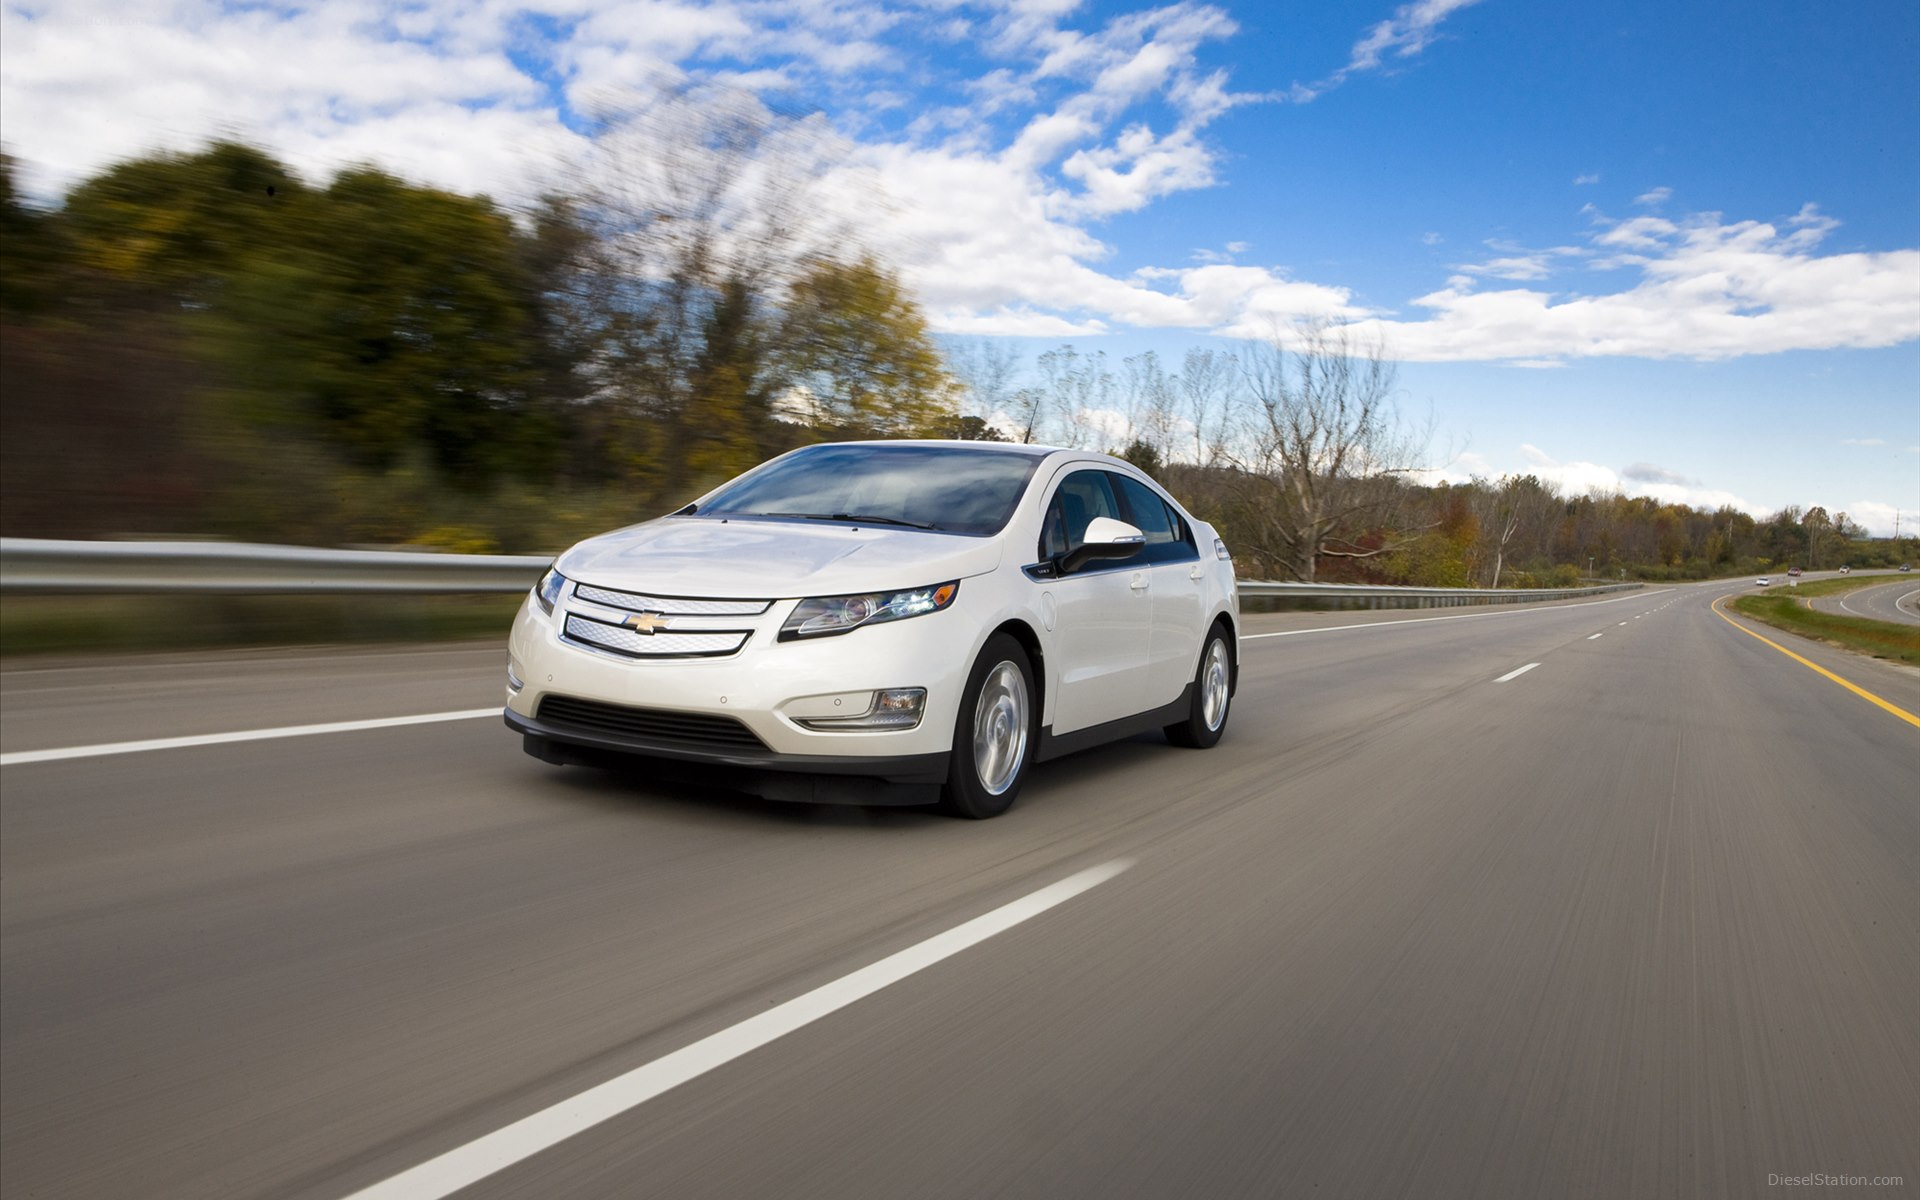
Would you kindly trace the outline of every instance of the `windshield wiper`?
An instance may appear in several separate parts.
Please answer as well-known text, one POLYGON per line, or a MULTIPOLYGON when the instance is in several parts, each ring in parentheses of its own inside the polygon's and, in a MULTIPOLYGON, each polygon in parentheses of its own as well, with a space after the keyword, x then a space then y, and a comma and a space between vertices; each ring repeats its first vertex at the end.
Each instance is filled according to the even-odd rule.
POLYGON ((909 527, 929 531, 939 531, 937 525, 872 514, 785 512, 766 512, 758 515, 766 516, 839 521, 866 524, 878 524, 909 527))

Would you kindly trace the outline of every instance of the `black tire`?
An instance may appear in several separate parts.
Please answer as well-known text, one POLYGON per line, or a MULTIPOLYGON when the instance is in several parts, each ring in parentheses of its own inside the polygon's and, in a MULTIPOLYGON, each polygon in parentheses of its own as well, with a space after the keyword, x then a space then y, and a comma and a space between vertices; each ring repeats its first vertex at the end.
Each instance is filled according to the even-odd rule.
POLYGON ((1216 623, 1210 630, 1202 649, 1193 684, 1190 708, 1186 719, 1164 727, 1164 732, 1173 745, 1201 749, 1213 747, 1223 735, 1230 709, 1234 666, 1232 642, 1224 626, 1216 623))
POLYGON ((999 816, 1012 806, 1032 763, 1038 740, 1038 704, 1030 659, 1017 639, 998 633, 988 640, 968 677, 954 731, 948 778, 939 806, 949 814, 973 820, 999 816), (987 747, 976 753, 976 732, 987 747))

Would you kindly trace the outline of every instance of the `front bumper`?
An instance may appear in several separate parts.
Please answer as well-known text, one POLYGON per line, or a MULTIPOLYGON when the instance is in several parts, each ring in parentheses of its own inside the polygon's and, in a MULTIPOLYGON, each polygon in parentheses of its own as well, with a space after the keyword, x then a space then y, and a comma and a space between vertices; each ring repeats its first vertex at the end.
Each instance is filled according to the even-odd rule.
POLYGON ((506 725, 529 738, 528 751, 550 761, 576 761, 580 757, 566 753, 569 747, 744 770, 869 777, 892 783, 935 784, 945 781, 949 763, 949 751, 908 755, 878 756, 784 754, 768 749, 757 751, 745 748, 730 750, 692 746, 665 738, 600 733, 564 723, 546 723, 519 714, 510 706, 503 711, 506 725))
POLYGON ((778 642, 778 629, 795 602, 778 600, 765 614, 736 623, 753 631, 739 652, 720 657, 633 660, 583 646, 561 636, 570 594, 551 617, 529 601, 523 604, 510 636, 506 723, 529 739, 529 752, 558 761, 576 761, 569 748, 643 756, 656 760, 745 770, 861 777, 900 783, 930 784, 945 780, 963 684, 978 648, 963 610, 963 596, 946 611, 811 640, 778 642), (875 691, 923 687, 927 693, 919 724, 912 729, 822 730, 799 722, 859 713, 875 691))

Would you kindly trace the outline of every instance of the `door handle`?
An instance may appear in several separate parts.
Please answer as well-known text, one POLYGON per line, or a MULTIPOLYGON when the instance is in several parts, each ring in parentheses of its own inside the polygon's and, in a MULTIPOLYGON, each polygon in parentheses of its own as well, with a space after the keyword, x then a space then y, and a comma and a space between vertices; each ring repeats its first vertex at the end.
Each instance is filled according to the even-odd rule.
POLYGON ((1205 572, 1203 567, 1196 565, 1190 572, 1188 578, 1196 582, 1204 580, 1205 576, 1205 572))
POLYGON ((1148 589, 1150 582, 1149 577, 1142 573, 1137 573, 1130 579, 1130 589, 1137 591, 1142 591, 1148 589))

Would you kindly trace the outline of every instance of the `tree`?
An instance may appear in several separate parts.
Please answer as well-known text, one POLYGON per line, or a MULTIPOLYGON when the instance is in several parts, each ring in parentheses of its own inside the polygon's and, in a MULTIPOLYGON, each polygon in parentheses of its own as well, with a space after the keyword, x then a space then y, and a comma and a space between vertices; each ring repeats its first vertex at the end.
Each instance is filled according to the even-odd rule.
POLYGON ((1225 448, 1225 418, 1232 405, 1232 395, 1240 376, 1240 365, 1236 356, 1224 351, 1194 347, 1186 352, 1176 383, 1181 402, 1181 419, 1191 427, 1193 464, 1211 464, 1221 457, 1225 448))
POLYGON ((15 186, 16 162, 12 156, 0 152, 0 316, 12 320, 29 320, 52 308, 73 285, 72 257, 66 224, 57 216, 22 203, 15 186))
POLYGON ((1164 371, 1155 352, 1150 350, 1122 360, 1122 389, 1126 425, 1124 436, 1130 443, 1150 449, 1155 466, 1171 457, 1178 391, 1177 381, 1164 371))
POLYGON ((991 338, 975 338, 952 343, 947 358, 948 368, 954 375, 963 400, 965 417, 987 424, 1011 418, 1020 403, 1015 385, 1019 372, 1019 352, 1010 341, 991 338))
POLYGON ((164 153, 122 162, 81 183, 67 196, 63 211, 79 256, 89 268, 131 290, 175 306, 212 303, 227 279, 260 258, 275 256, 300 239, 309 211, 310 189, 282 164, 258 148, 221 140, 193 154, 164 153))
POLYGON ((1503 476, 1496 485, 1477 480, 1482 536, 1492 553, 1492 565, 1488 587, 1498 589, 1510 548, 1523 530, 1533 529, 1551 513, 1558 499, 1552 489, 1530 474, 1525 476, 1503 476))
POLYGON ((898 436, 930 431, 954 414, 955 383, 946 372, 922 313, 895 276, 869 256, 850 263, 819 259, 792 289, 785 335, 785 378, 806 392, 821 424, 858 436, 898 436))
POLYGON ((819 117, 776 114, 745 90, 697 84, 659 90, 621 111, 606 113, 578 179, 575 211, 592 238, 573 291, 590 298, 603 332, 583 368, 588 382, 583 403, 608 432, 631 483, 657 497, 683 494, 696 470, 685 448, 705 447, 708 465, 740 456, 747 431, 760 430, 758 453, 772 448, 774 399, 790 392, 776 376, 796 363, 788 337, 800 328, 792 319, 793 290, 834 257, 833 246, 846 240, 822 221, 812 195, 841 160, 840 144, 819 117))
POLYGON ((1036 363, 1042 382, 1040 391, 1033 399, 1024 441, 1032 442, 1037 425, 1051 416, 1056 421, 1059 441, 1075 448, 1088 442, 1097 414, 1111 412, 1115 380, 1107 370, 1104 350, 1083 355, 1068 343, 1039 355, 1036 363))
POLYGON ((231 269, 207 321, 230 384, 255 420, 310 420, 330 444, 358 466, 384 471, 419 449, 452 481, 471 490, 484 489, 502 470, 546 471, 553 457, 553 434, 528 398, 530 346, 526 282, 521 276, 512 223, 489 202, 408 184, 373 168, 345 170, 310 203, 298 237, 231 269))
POLYGON ((1393 398, 1397 370, 1378 345, 1354 346, 1345 328, 1322 322, 1304 324, 1256 345, 1243 360, 1249 404, 1242 421, 1241 448, 1235 453, 1244 523, 1239 534, 1265 563, 1306 582, 1315 579, 1320 557, 1359 559, 1386 553, 1410 540, 1418 531, 1409 520, 1407 479, 1424 451, 1425 436, 1412 433, 1399 418, 1393 398))
POLYGON ((981 417, 970 415, 961 415, 953 418, 948 427, 941 431, 943 436, 957 440, 995 442, 1008 443, 1012 439, 981 417))
POLYGON ((1840 540, 1835 529, 1835 525, 1824 506, 1815 506, 1806 512, 1801 521, 1806 533, 1807 559, 1806 566, 1810 569, 1817 569, 1827 548, 1840 540))
POLYGON ((1123 449, 1116 452, 1116 456, 1128 462, 1150 476, 1158 477, 1162 469, 1163 461, 1159 449, 1151 442, 1136 438, 1123 449))
POLYGON ((595 369, 609 346, 612 308, 598 290, 603 278, 588 268, 597 247, 576 199, 547 194, 525 214, 525 231, 514 238, 522 305, 527 315, 529 401, 558 440, 554 456, 560 483, 602 483, 612 476, 615 446, 608 407, 594 404, 595 369))

